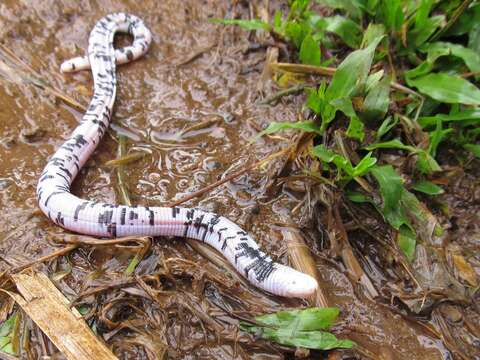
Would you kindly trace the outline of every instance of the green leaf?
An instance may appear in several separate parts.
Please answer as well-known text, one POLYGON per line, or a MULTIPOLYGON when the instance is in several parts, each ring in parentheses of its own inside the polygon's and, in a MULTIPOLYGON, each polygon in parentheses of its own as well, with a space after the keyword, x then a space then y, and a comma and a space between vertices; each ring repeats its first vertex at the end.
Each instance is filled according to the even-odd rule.
POLYGON ((464 111, 458 112, 454 112, 450 114, 438 114, 434 116, 426 117, 419 117, 418 121, 420 125, 424 128, 431 126, 436 125, 437 121, 446 122, 460 122, 473 120, 476 122, 480 123, 480 109, 469 109, 464 111))
POLYGON ((317 331, 293 331, 289 329, 278 329, 262 328, 260 334, 262 338, 270 340, 286 346, 307 348, 321 350, 329 350, 337 348, 351 348, 355 346, 355 343, 349 340, 339 340, 332 333, 317 331))
POLYGON ((8 318, 0 327, 0 347, 1 351, 14 355, 17 354, 13 351, 12 340, 12 336, 14 336, 13 332, 15 327, 15 324, 18 319, 17 312, 8 318))
POLYGON ((322 160, 323 161, 328 163, 332 162, 336 155, 337 156, 341 156, 336 154, 328 149, 323 145, 316 145, 312 150, 312 154, 316 156, 322 160))
POLYGON ((213 18, 209 20, 209 22, 227 25, 236 25, 250 31, 253 30, 264 30, 269 31, 271 30, 271 26, 267 23, 261 20, 256 19, 252 20, 230 19, 225 19, 213 18))
POLYGON ((333 9, 340 9, 344 10, 352 17, 359 20, 362 16, 362 10, 364 1, 358 0, 317 0, 316 2, 322 5, 328 6, 333 9))
MULTIPOLYGON (((472 129, 463 131, 463 129, 460 130, 459 139, 458 138, 458 143, 464 145, 467 143, 477 143, 478 145, 478 140, 480 136, 480 127, 477 126, 473 128, 472 129)), ((451 140, 455 140, 457 139, 453 139, 451 140)))
POLYGON ((311 33, 311 28, 307 22, 301 22, 287 21, 285 24, 285 35, 293 42, 295 46, 299 49, 305 37, 311 33))
POLYGON ((477 23, 472 29, 469 34, 469 36, 468 47, 477 53, 480 52, 480 23, 477 23))
POLYGON ((415 16, 415 28, 419 29, 420 28, 425 28, 429 26, 428 17, 432 8, 433 3, 434 5, 434 0, 420 0, 419 3, 415 16))
POLYGON ((419 171, 424 174, 429 174, 436 171, 441 171, 441 168, 434 158, 426 151, 422 150, 418 151, 418 156, 416 166, 419 171))
POLYGON ((301 310, 282 311, 272 314, 265 315, 254 317, 258 323, 267 325, 266 327, 258 326, 254 326, 245 322, 241 322, 241 328, 246 331, 256 334, 264 338, 287 346, 308 348, 312 349, 327 350, 335 348, 351 348, 356 344, 349 340, 339 340, 333 334, 323 331, 329 329, 338 316, 339 312, 338 308, 310 308, 301 310))
POLYGON ((422 93, 438 101, 448 103, 458 103, 468 105, 480 105, 480 90, 471 83, 462 77, 441 73, 431 73, 431 74, 408 80, 409 85, 417 88, 422 93))
POLYGON ((480 158, 480 145, 476 144, 465 144, 463 147, 467 150, 474 154, 477 158, 480 158))
POLYGON ((256 321, 269 326, 280 328, 292 328, 299 331, 328 330, 333 324, 340 313, 339 309, 334 307, 322 308, 311 308, 299 310, 282 311, 275 313, 255 317, 256 321))
POLYGON ((321 63, 321 53, 319 45, 313 38, 311 35, 307 35, 304 39, 302 43, 300 48, 299 57, 300 61, 304 64, 314 65, 319 66, 321 63))
POLYGON ((293 123, 287 122, 274 122, 270 123, 268 127, 264 130, 257 134, 255 138, 258 138, 265 135, 270 134, 277 132, 281 130, 293 129, 300 130, 307 132, 313 132, 319 134, 321 134, 320 128, 312 121, 302 121, 293 123))
POLYGON ((390 85, 391 81, 388 77, 384 77, 378 84, 369 91, 364 101, 363 106, 362 118, 364 118, 367 120, 379 120, 384 118, 387 112, 389 107, 389 103, 390 85))
POLYGON ((427 59, 415 68, 404 73, 407 78, 412 78, 429 73, 434 67, 435 63, 440 57, 451 56, 461 58, 470 71, 475 72, 480 72, 480 55, 475 51, 459 44, 455 44, 447 42, 434 42, 421 47, 420 50, 427 53, 427 59))
POLYGON ((415 20, 414 27, 408 34, 408 43, 418 47, 430 38, 439 26, 441 26, 445 19, 443 15, 428 17, 436 0, 421 0, 417 2, 418 6, 415 13, 415 20))
POLYGON ((350 118, 350 120, 349 125, 346 132, 346 135, 350 138, 356 139, 360 141, 363 141, 365 135, 363 122, 356 116, 354 116, 350 118))
POLYGON ((17 355, 13 349, 13 346, 11 342, 9 342, 9 343, 5 345, 2 349, 3 352, 13 355, 17 355))
POLYGON ((308 95, 307 99, 306 106, 312 110, 317 114, 320 115, 322 120, 321 129, 322 133, 326 129, 329 123, 334 120, 336 110, 333 106, 329 104, 325 97, 326 83, 321 83, 318 90, 312 89, 305 89, 308 95))
POLYGON ((358 203, 372 203, 372 199, 366 195, 360 192, 351 191, 347 191, 346 194, 347 198, 353 202, 358 203))
POLYGON ((370 23, 367 28, 363 35, 363 38, 361 44, 362 47, 366 47, 372 43, 376 38, 380 37, 384 38, 386 34, 386 30, 384 25, 382 24, 378 24, 370 23))
POLYGON ((5 321, 4 321, 0 327, 0 336, 6 336, 10 334, 13 329, 17 316, 17 314, 15 314, 11 316, 5 321))
POLYGON ((465 47, 459 44, 455 44, 447 42, 437 42, 428 45, 427 51, 440 51, 441 48, 448 49, 449 55, 457 57, 463 60, 463 61, 470 71, 475 72, 480 72, 480 55, 475 51, 471 49, 465 47))
POLYGON ((424 27, 415 28, 408 33, 408 44, 415 46, 413 47, 418 47, 427 41, 435 32, 435 31, 445 23, 445 15, 437 15, 426 19, 424 27))
POLYGON ((452 54, 448 48, 442 48, 432 47, 427 53, 427 57, 425 61, 421 63, 416 67, 407 71, 404 73, 406 81, 409 85, 409 79, 411 79, 419 76, 428 74, 432 70, 437 59, 443 56, 446 56, 452 54))
POLYGON ((402 0, 381 0, 380 10, 383 18, 383 21, 388 30, 392 32, 398 32, 404 21, 404 16, 402 6, 402 0))
POLYGON ((298 17, 302 17, 308 8, 309 4, 310 4, 310 0, 295 0, 291 2, 290 6, 290 10, 291 14, 288 15, 290 16, 292 15, 298 17))
POLYGON ((436 153, 438 146, 448 134, 454 131, 452 128, 449 128, 444 130, 442 127, 442 123, 440 119, 437 119, 436 129, 432 132, 429 133, 429 139, 430 141, 428 149, 428 153, 434 157, 436 156, 436 153))
POLYGON ((429 181, 425 180, 422 180, 417 182, 412 185, 412 189, 430 195, 438 195, 444 193, 444 190, 439 186, 429 181))
POLYGON ((354 93, 355 90, 365 86, 365 84, 371 65, 376 46, 381 40, 381 36, 374 41, 367 48, 355 51, 348 55, 336 70, 331 82, 325 91, 325 85, 321 85, 317 92, 309 91, 309 95, 307 101, 307 105, 318 114, 320 114, 322 119, 321 130, 325 131, 328 125, 335 117, 337 109, 341 109, 347 116, 351 116, 355 113, 351 104, 350 96, 354 93))
POLYGON ((353 104, 350 98, 344 97, 346 98, 338 98, 330 101, 330 105, 331 105, 336 109, 341 111, 348 117, 355 117, 356 113, 353 107, 353 104))
POLYGON ((139 254, 137 254, 133 256, 124 272, 125 275, 128 276, 132 275, 137 267, 141 260, 141 258, 139 254))
POLYGON ((323 18, 322 20, 324 24, 324 30, 328 32, 333 33, 337 35, 351 48, 358 48, 360 44, 362 31, 360 26, 356 23, 349 19, 338 15, 336 16, 323 18))
MULTIPOLYGON (((376 166, 372 168, 371 172, 378 183, 383 204, 381 211, 386 221, 394 228, 399 231, 397 239, 401 248, 409 259, 413 259, 416 240, 416 236, 422 236, 418 234, 425 234, 425 228, 429 228, 432 224, 432 216, 414 195, 404 188, 402 179, 395 171, 390 164, 385 166, 376 166), (410 220, 415 224, 417 231, 412 227, 410 220)), ((437 229, 441 232, 441 227, 437 229)))
POLYGON ((344 171, 348 176, 352 177, 354 172, 353 166, 351 164, 349 160, 342 156, 333 152, 328 149, 323 145, 316 145, 312 150, 312 154, 320 159, 325 162, 329 163, 333 162, 339 170, 344 171))
POLYGON ((372 157, 372 152, 370 152, 354 167, 353 172, 353 176, 355 177, 362 176, 367 173, 370 169, 372 167, 376 164, 377 160, 376 158, 372 157))
POLYGON ((405 150, 418 155, 417 164, 417 168, 423 173, 428 174, 432 172, 442 170, 438 164, 435 160, 427 151, 408 145, 403 144, 400 140, 396 139, 385 142, 372 144, 364 148, 367 150, 372 150, 382 148, 392 148, 396 149, 405 150))
POLYGON ((416 238, 415 234, 409 227, 405 226, 401 226, 397 236, 397 241, 400 248, 403 252, 409 261, 412 262, 414 259, 416 244, 416 238))
POLYGON ((366 49, 357 50, 349 54, 338 67, 334 74, 331 82, 325 93, 326 100, 331 100, 350 97, 357 89, 364 86, 369 73, 375 49, 378 44, 382 39, 382 37, 377 37, 366 49))
POLYGON ((391 165, 387 165, 383 166, 376 166, 371 169, 371 173, 375 178, 379 185, 383 203, 382 209, 382 213, 387 221, 397 230, 404 224, 408 224, 408 220, 406 216, 405 211, 400 205, 400 200, 404 191, 406 191, 403 185, 403 180, 395 171, 391 165))
POLYGON ((377 86, 379 82, 382 78, 384 74, 384 70, 382 69, 368 76, 365 85, 365 90, 367 93, 371 91, 373 88, 377 86))
POLYGON ((6 336, 0 336, 0 349, 2 349, 11 341, 10 337, 6 336))
POLYGON ((357 6, 359 6, 367 13, 372 16, 374 16, 377 14, 379 5, 382 0, 366 0, 368 1, 362 0, 364 1, 358 1, 361 3, 357 6))
POLYGON ((383 201, 383 206, 384 210, 388 211, 397 207, 403 191, 404 191, 403 182, 402 178, 399 176, 391 165, 386 165, 382 166, 378 166, 371 169, 372 174, 375 178, 379 184, 382 197, 383 201))
POLYGON ((356 165, 358 166, 353 167, 349 160, 340 155, 333 152, 334 151, 329 150, 323 145, 316 145, 312 150, 312 154, 317 157, 321 160, 327 163, 334 163, 336 167, 340 170, 345 172, 350 178, 364 175, 376 164, 377 160, 376 158, 372 157, 372 153, 370 152, 356 165))
POLYGON ((86 315, 88 313, 89 309, 90 308, 86 305, 81 305, 76 307, 77 311, 82 315, 86 315))
POLYGON ((326 85, 323 81, 318 88, 319 89, 307 88, 305 90, 307 94, 306 106, 319 115, 323 112, 324 109, 327 104, 324 97, 324 93, 326 88, 326 85))
POLYGON ((307 100, 306 104, 308 108, 310 108, 314 112, 319 115, 324 111, 325 107, 328 103, 325 100, 325 95, 326 83, 322 82, 318 88, 318 89, 307 88, 305 90, 307 94, 307 100))
POLYGON ((457 36, 465 34, 471 32, 473 28, 475 28, 480 22, 480 4, 475 4, 464 11, 460 17, 450 28, 445 34, 449 36, 457 36))
MULTIPOLYGON (((428 229, 433 230, 436 235, 434 236, 440 236, 443 230, 429 210, 418 200, 414 194, 406 190, 402 193, 401 205, 405 210, 409 219, 411 219, 415 226, 417 236, 424 240, 429 240, 432 234, 428 229)), ((408 226, 410 224, 404 224, 408 226)))
POLYGON ((377 142, 386 134, 397 124, 399 119, 398 116, 389 116, 384 120, 380 126, 377 131, 376 138, 377 142))
POLYGON ((279 10, 278 9, 275 13, 273 21, 273 26, 275 31, 277 32, 281 32, 282 24, 282 12, 279 10))
POLYGON ((417 152, 420 150, 412 146, 403 144, 400 140, 396 139, 385 142, 372 144, 364 148, 369 151, 381 148, 391 148, 403 150, 406 150, 410 152, 417 152))

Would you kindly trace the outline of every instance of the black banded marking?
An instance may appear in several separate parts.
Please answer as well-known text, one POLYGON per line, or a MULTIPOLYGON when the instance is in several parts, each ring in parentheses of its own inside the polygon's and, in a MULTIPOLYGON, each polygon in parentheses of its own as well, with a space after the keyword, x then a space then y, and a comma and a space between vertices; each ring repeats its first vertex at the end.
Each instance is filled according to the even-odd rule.
POLYGON ((220 222, 221 216, 216 214, 212 216, 208 222, 208 227, 211 234, 212 232, 213 234, 215 225, 216 225, 220 222))
POLYGON ((89 203, 90 202, 86 201, 78 205, 75 210, 74 215, 74 221, 78 221, 79 214, 81 210, 85 209, 86 207, 89 203))
MULTIPOLYGON (((224 238, 224 241, 221 248, 222 250, 222 251, 226 249, 227 245, 227 241, 230 240, 235 239, 235 236, 231 236, 224 238)), ((237 258, 235 258, 235 263, 237 262, 237 258)))
POLYGON ((188 231, 193 222, 191 221, 193 220, 189 220, 189 221, 184 222, 184 230, 183 237, 187 237, 188 231))
POLYGON ((253 261, 244 268, 245 275, 248 279, 249 272, 253 270, 256 280, 260 282, 264 281, 275 269, 273 261, 266 254, 255 248, 251 246, 246 242, 240 242, 235 248, 235 250, 239 251, 235 256, 235 263, 237 263, 238 259, 242 257, 245 257, 253 261))
POLYGON ((55 222, 60 225, 64 225, 64 218, 59 210, 57 213, 57 218, 56 216, 55 222))
POLYGON ((98 224, 103 224, 107 225, 112 223, 113 212, 115 212, 112 210, 106 210, 104 211, 99 213, 98 220, 98 224))
POLYGON ((63 194, 65 192, 61 191, 58 191, 50 193, 46 200, 44 204, 45 206, 46 207, 47 207, 49 200, 54 196, 59 194, 63 194))
POLYGON ((186 218, 189 220, 193 220, 195 213, 195 209, 188 209, 186 213, 186 218))
POLYGON ((65 182, 69 184, 70 182, 70 178, 67 178, 64 174, 56 172, 58 173, 54 174, 62 178, 65 182))
POLYGON ((149 218, 149 222, 150 226, 154 226, 155 224, 155 216, 154 211, 150 210, 148 210, 149 214, 148 216, 149 218))
POLYGON ((40 178, 39 182, 42 182, 48 179, 50 179, 54 178, 54 176, 49 174, 46 174, 40 178))
POLYGON ((115 238, 117 235, 117 224, 114 222, 107 224, 107 231, 111 237, 115 238))
POLYGON ((206 215, 202 214, 201 215, 195 218, 193 224, 193 225, 197 230, 197 234, 199 233, 201 228, 206 227, 206 226, 203 222, 203 220, 205 216, 206 215))
POLYGON ((126 207, 122 207, 121 212, 120 219, 120 223, 121 225, 125 225, 125 221, 127 209, 126 207))
POLYGON ((219 237, 218 240, 220 243, 222 235, 221 233, 224 231, 228 230, 228 228, 222 228, 217 231, 219 237))
POLYGON ((61 167, 60 165, 59 170, 63 171, 68 177, 70 181, 72 177, 72 176, 71 172, 66 168, 62 166, 61 167))
POLYGON ((176 218, 177 214, 181 213, 180 212, 180 208, 174 207, 172 207, 172 217, 175 218, 176 218))

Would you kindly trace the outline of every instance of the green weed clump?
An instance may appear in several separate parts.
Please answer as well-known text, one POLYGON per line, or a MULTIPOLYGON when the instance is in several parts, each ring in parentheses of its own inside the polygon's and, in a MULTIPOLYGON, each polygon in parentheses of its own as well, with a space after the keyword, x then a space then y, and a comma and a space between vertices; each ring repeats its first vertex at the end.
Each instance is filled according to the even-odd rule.
MULTIPOLYGON (((305 118, 298 122, 272 122, 259 136, 290 129, 315 135, 309 155, 321 163, 319 178, 330 178, 349 201, 370 203, 397 233, 398 245, 411 262, 415 256, 415 247, 429 213, 415 195, 437 196, 445 191, 433 181, 442 168, 439 154, 453 154, 452 158, 462 165, 480 156, 480 148, 478 144, 480 113, 480 90, 475 84, 480 74, 480 3, 476 1, 440 0, 296 0, 289 2, 288 13, 276 12, 271 24, 260 20, 214 19, 217 23, 236 25, 248 30, 260 30, 270 32, 273 37, 289 43, 296 52, 299 64, 272 64, 283 72, 276 78, 280 84, 291 78, 302 81, 298 74, 332 74, 329 78, 315 82, 317 86, 305 86, 306 100, 303 113, 305 118), (415 164, 408 172, 390 165, 384 155, 393 153, 407 158, 415 164), (339 137, 352 145, 347 153, 335 139, 339 137), (372 190, 360 185, 371 182, 377 189, 372 190)), ((442 229, 436 224, 434 234, 439 235, 442 229)))

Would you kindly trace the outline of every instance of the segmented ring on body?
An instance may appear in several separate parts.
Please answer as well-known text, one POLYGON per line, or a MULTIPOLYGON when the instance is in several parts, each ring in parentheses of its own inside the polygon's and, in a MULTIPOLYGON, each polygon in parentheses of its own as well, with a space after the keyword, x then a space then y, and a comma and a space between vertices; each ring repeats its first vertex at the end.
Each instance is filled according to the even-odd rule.
POLYGON ((291 268, 275 262, 259 248, 257 244, 249 235, 233 222, 217 214, 203 211, 199 209, 115 205, 81 199, 70 193, 71 184, 78 173, 98 144, 109 125, 116 92, 116 64, 122 64, 136 59, 146 53, 151 42, 151 34, 140 18, 122 12, 106 16, 98 21, 90 34, 88 50, 88 57, 77 57, 62 64, 61 71, 68 72, 91 68, 94 81, 94 94, 80 125, 76 128, 70 137, 56 152, 50 159, 39 179, 37 190, 38 203, 43 212, 58 225, 75 232, 89 235, 105 237, 142 236, 173 236, 197 239, 210 245, 222 253, 241 275, 248 279, 250 283, 266 291, 277 295, 289 297, 305 297, 313 294, 317 287, 316 279, 291 268), (133 35, 134 40, 131 46, 115 50, 113 44, 115 32, 125 32, 133 35))

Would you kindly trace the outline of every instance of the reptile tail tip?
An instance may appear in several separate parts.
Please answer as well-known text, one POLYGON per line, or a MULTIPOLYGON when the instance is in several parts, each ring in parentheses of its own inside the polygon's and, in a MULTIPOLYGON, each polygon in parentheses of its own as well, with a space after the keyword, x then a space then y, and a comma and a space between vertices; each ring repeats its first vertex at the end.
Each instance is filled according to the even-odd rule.
POLYGON ((286 283, 286 297, 306 298, 314 295, 318 288, 318 284, 316 279, 309 275, 299 272, 295 277, 290 280, 288 285, 286 283))
POLYGON ((287 266, 276 263, 277 271, 273 273, 267 285, 264 289, 272 293, 280 296, 298 298, 307 298, 315 294, 318 288, 317 280, 311 276, 287 266))

